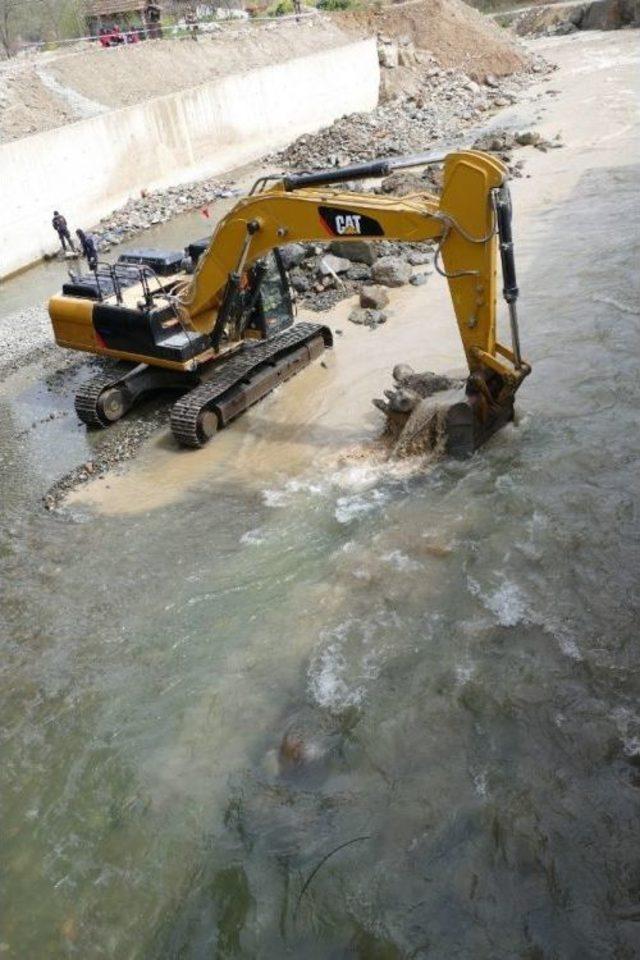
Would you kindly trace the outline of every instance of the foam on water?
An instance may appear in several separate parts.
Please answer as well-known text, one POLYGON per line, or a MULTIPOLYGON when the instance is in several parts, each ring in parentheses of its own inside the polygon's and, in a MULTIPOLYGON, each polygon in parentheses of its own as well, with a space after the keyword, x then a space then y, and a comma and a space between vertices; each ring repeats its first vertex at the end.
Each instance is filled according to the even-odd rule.
POLYGON ((365 497, 360 495, 339 497, 336 502, 334 514, 336 520, 341 524, 346 525, 359 518, 374 511, 385 503, 388 499, 384 492, 376 489, 372 491, 370 495, 365 497))
POLYGON ((239 542, 243 545, 260 545, 266 541, 266 537, 260 527, 246 531, 241 537, 239 542))
POLYGON ((489 592, 482 590, 479 583, 468 575, 467 581, 470 592, 479 599, 488 610, 493 613, 500 625, 509 627, 522 623, 528 622, 526 604, 521 588, 515 583, 506 579, 495 589, 489 592))
POLYGON ((349 619, 320 634, 320 642, 308 670, 308 690, 318 705, 337 712, 351 706, 357 706, 363 703, 369 685, 378 677, 388 640, 388 628, 396 624, 396 617, 392 614, 378 612, 370 619, 349 619))
POLYGON ((389 564, 399 571, 416 571, 421 569, 422 565, 409 557, 399 549, 395 549, 381 556, 381 558, 384 562, 389 564))

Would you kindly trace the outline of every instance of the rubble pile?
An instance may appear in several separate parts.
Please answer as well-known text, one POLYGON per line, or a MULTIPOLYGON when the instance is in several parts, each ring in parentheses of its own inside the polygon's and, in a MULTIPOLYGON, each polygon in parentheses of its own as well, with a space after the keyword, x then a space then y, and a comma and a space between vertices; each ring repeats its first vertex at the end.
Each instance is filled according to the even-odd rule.
POLYGON ((318 311, 329 309, 340 300, 359 294, 359 306, 355 307, 349 317, 352 322, 373 327, 385 322, 390 314, 384 310, 389 300, 387 288, 403 286, 407 283, 418 285, 425 283, 430 270, 429 265, 432 259, 432 249, 429 243, 412 244, 388 241, 370 243, 363 241, 335 241, 329 244, 291 244, 280 249, 284 264, 288 271, 291 285, 307 308, 318 311))
POLYGON ((532 130, 513 132, 502 129, 493 131, 476 139, 472 145, 474 149, 493 154, 506 165, 512 178, 522 177, 525 163, 525 158, 514 158, 514 151, 521 147, 532 147, 542 152, 562 148, 564 144, 559 133, 551 140, 544 138, 539 132, 532 130))
POLYGON ((201 207, 205 207, 215 199, 226 198, 240 194, 231 181, 221 181, 211 179, 184 184, 159 191, 144 192, 139 198, 129 200, 127 204, 101 220, 91 231, 99 251, 104 252, 136 234, 148 229, 152 226, 172 219, 178 214, 201 207))
MULTIPOLYGON (((425 151, 438 142, 442 143, 459 138, 464 129, 494 111, 515 102, 520 92, 531 80, 529 71, 499 79, 491 74, 486 75, 483 83, 478 83, 463 72, 454 68, 443 69, 429 51, 413 50, 412 55, 420 66, 417 88, 382 103, 371 113, 359 113, 346 116, 315 134, 301 136, 288 147, 268 158, 272 162, 301 170, 346 165, 384 157, 400 156, 425 151)), ((537 74, 546 73, 550 68, 540 59, 532 64, 531 71, 537 74)), ((381 58, 383 62, 388 59, 387 44, 383 44, 381 58)))

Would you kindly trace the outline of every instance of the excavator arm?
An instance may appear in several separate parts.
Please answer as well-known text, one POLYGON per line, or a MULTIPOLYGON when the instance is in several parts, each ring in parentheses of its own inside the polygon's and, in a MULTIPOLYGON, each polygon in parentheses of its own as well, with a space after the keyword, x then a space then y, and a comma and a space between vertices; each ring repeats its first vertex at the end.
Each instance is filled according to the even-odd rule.
POLYGON ((378 172, 376 164, 318 173, 293 175, 241 200, 220 223, 181 300, 193 328, 200 333, 220 334, 233 291, 246 267, 273 249, 288 243, 311 241, 399 240, 404 242, 437 241, 438 249, 437 266, 447 279, 459 330, 471 375, 494 373, 500 377, 502 390, 512 394, 530 369, 520 356, 515 303, 517 292, 510 227, 510 207, 505 168, 500 161, 480 152, 463 151, 446 156, 441 197, 426 192, 400 198, 335 190, 330 184, 378 172), (499 243, 505 278, 505 293, 512 315, 512 347, 498 343, 496 279, 499 243))
MULTIPOLYGON (((521 358, 516 315, 517 290, 511 233, 511 209, 504 165, 486 154, 462 150, 437 159, 444 163, 442 195, 420 192, 399 199, 343 189, 350 180, 384 176, 392 170, 436 161, 421 157, 377 161, 345 168, 264 178, 221 221, 191 275, 185 271, 180 253, 143 250, 120 255, 116 264, 97 264, 91 276, 74 277, 48 304, 57 344, 105 356, 136 366, 94 377, 78 389, 75 406, 79 417, 90 426, 105 426, 119 419, 139 398, 154 391, 170 389, 183 394, 171 410, 171 428, 180 445, 201 447, 217 430, 320 355, 333 342, 330 328, 313 323, 291 323, 290 302, 282 319, 264 315, 265 292, 269 282, 268 253, 296 241, 433 241, 438 245, 434 265, 447 280, 469 370, 464 401, 452 405, 447 415, 448 453, 466 456, 513 416, 514 394, 530 368, 521 358), (509 307, 511 346, 497 340, 497 253, 502 259, 503 293, 509 307)), ((285 301, 283 276, 276 285, 285 301)))

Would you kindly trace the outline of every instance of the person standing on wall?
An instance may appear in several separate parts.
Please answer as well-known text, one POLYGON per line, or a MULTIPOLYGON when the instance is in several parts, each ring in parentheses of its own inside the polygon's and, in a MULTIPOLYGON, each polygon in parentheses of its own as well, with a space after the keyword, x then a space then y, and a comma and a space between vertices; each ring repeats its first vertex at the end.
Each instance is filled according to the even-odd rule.
POLYGON ((63 252, 67 252, 67 243, 71 251, 75 252, 75 248, 72 240, 70 234, 66 219, 58 211, 54 211, 52 222, 53 229, 57 232, 63 252))

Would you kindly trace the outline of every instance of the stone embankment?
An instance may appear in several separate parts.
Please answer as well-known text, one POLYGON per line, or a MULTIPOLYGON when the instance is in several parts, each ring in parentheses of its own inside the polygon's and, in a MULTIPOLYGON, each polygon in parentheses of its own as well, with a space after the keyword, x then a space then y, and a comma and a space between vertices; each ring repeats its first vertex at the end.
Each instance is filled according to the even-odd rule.
POLYGON ((562 36, 585 30, 613 30, 629 27, 640 27, 640 0, 596 0, 590 3, 547 5, 538 8, 529 8, 511 20, 511 27, 518 36, 562 36))

